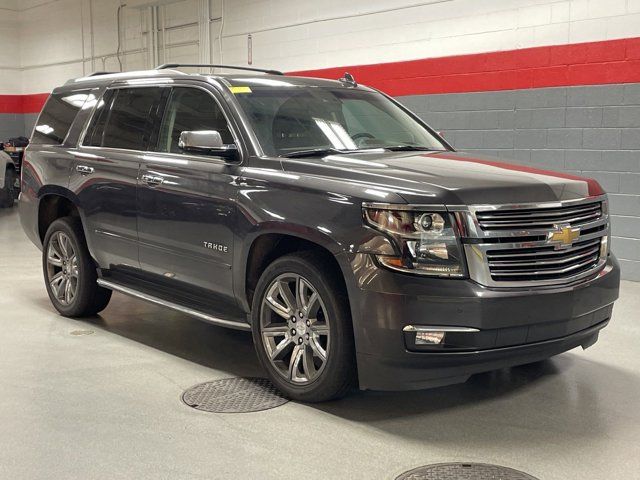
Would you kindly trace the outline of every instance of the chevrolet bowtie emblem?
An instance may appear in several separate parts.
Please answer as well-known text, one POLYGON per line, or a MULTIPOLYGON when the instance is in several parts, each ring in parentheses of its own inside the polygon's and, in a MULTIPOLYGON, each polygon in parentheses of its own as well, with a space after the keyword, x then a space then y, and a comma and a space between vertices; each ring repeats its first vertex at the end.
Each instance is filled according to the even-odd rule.
POLYGON ((571 246, 574 240, 580 236, 580 228, 574 228, 568 225, 554 225, 554 230, 548 233, 547 242, 554 245, 556 249, 566 248, 571 246))

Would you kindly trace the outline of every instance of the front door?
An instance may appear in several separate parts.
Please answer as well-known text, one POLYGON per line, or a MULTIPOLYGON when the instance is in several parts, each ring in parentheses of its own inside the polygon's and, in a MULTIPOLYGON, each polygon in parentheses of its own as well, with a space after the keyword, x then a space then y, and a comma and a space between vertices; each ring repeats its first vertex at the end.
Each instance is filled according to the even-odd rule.
POLYGON ((221 108, 211 92, 201 87, 173 87, 165 108, 157 137, 155 152, 144 156, 139 177, 138 200, 138 231, 140 246, 140 262, 143 270, 211 290, 229 297, 233 296, 231 263, 233 256, 234 227, 237 213, 235 204, 236 186, 234 182, 239 167, 220 157, 187 153, 177 145, 181 131, 217 130, 225 143, 236 143, 221 108))

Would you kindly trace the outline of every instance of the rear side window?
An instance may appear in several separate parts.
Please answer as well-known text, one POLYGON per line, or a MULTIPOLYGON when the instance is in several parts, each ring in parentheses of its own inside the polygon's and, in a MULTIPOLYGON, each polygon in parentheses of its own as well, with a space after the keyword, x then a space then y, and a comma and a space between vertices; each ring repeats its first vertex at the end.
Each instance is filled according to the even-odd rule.
POLYGON ((32 136, 31 143, 38 144, 50 144, 48 145, 62 144, 78 112, 90 96, 90 90, 68 92, 52 94, 47 101, 39 117, 32 136))
POLYGON ((109 91, 98 105, 88 130, 85 145, 137 150, 146 150, 148 146, 151 122, 161 96, 161 89, 157 87, 145 87, 143 88, 126 88, 109 91))

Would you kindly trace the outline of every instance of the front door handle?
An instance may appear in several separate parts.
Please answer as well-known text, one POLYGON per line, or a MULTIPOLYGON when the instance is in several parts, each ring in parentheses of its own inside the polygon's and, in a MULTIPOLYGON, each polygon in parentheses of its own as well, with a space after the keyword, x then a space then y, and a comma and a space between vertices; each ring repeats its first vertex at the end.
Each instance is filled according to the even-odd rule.
POLYGON ((141 180, 149 186, 157 186, 161 185, 164 181, 164 178, 161 176, 152 175, 148 174, 144 174, 141 176, 141 180))
POLYGON ((93 167, 91 167, 83 165, 77 165, 75 170, 83 175, 89 175, 95 172, 93 167))

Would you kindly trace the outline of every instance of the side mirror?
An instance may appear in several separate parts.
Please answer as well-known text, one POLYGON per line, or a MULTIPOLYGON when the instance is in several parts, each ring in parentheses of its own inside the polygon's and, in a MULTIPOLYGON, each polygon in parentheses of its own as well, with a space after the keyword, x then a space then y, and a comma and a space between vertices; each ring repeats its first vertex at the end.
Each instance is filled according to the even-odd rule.
POLYGON ((238 159, 238 147, 234 144, 224 144, 219 132, 214 130, 201 130, 199 131, 182 131, 179 138, 178 147, 186 151, 209 154, 223 157, 232 160, 238 159))

